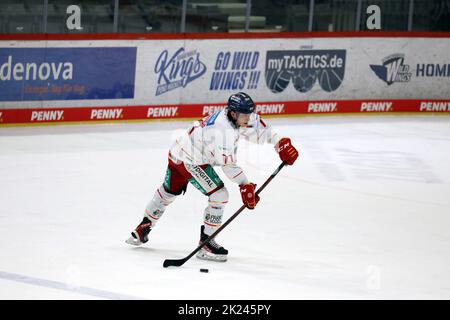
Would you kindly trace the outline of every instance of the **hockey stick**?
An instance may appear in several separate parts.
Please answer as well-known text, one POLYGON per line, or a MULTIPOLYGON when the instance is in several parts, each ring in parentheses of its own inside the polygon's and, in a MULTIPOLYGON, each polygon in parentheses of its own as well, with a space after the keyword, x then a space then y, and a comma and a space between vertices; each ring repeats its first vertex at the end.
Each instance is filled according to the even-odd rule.
MULTIPOLYGON (((182 259, 166 259, 163 264, 163 267, 166 268, 170 266, 174 266, 178 267, 183 265, 187 261, 194 255, 206 244, 212 239, 220 232, 243 211, 247 207, 243 204, 240 209, 223 224, 211 235, 186 257, 182 259)), ((257 196, 270 182, 280 171, 287 163, 283 161, 267 180, 263 184, 256 192, 257 196)))

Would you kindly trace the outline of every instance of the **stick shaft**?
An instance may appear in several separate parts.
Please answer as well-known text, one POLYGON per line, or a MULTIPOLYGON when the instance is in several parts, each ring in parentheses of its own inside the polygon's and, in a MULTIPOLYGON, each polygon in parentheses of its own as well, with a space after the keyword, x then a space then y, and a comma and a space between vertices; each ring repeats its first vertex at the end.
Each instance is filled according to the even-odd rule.
MULTIPOLYGON (((204 241, 193 251, 186 257, 182 259, 166 259, 163 265, 164 267, 173 266, 181 266, 200 250, 200 249, 212 239, 219 233, 229 224, 246 208, 243 204, 236 212, 212 234, 204 241)), ((264 190, 264 189, 273 179, 280 171, 286 164, 286 162, 282 162, 278 167, 256 192, 256 196, 257 195, 264 190)))

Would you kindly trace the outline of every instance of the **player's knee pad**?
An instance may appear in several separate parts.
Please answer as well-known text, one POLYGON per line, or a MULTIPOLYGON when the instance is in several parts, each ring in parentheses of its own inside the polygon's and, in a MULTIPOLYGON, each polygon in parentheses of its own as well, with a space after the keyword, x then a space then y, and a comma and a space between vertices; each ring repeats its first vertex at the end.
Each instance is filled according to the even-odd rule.
POLYGON ((215 206, 219 206, 224 207, 228 201, 229 199, 229 194, 227 189, 225 188, 227 187, 222 187, 222 188, 218 190, 209 196, 209 200, 208 201, 210 205, 215 206))
POLYGON ((172 194, 170 193, 165 190, 163 186, 160 186, 156 191, 154 197, 154 199, 162 204, 162 205, 167 206, 174 201, 177 196, 178 195, 172 194))
POLYGON ((157 189, 152 200, 148 204, 146 208, 145 213, 152 221, 156 221, 161 217, 165 210, 167 206, 175 200, 176 195, 170 193, 166 191, 162 185, 161 187, 157 189))

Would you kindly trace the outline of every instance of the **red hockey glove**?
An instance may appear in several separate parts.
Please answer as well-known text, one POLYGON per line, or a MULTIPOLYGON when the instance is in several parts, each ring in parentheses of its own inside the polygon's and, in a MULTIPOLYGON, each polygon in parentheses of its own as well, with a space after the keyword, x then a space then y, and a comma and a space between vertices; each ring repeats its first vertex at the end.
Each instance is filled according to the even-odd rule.
POLYGON ((252 183, 246 183, 248 184, 243 184, 238 187, 240 187, 240 191, 244 205, 249 209, 254 209, 259 201, 260 200, 259 196, 255 194, 255 190, 256 184, 252 183))
POLYGON ((286 162, 288 165, 292 165, 296 160, 299 154, 295 147, 293 146, 292 146, 290 138, 283 138, 276 144, 275 149, 279 155, 281 160, 286 162))

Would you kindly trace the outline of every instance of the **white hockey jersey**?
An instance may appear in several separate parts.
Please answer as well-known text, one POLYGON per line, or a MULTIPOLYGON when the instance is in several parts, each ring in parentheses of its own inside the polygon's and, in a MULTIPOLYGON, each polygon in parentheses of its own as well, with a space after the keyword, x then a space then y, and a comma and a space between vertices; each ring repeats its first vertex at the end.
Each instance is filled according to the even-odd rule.
POLYGON ((193 126, 189 128, 187 132, 177 139, 170 150, 169 157, 176 163, 185 162, 183 163, 198 165, 209 164, 212 166, 220 166, 228 178, 238 184, 249 183, 241 168, 236 164, 237 158, 236 159, 238 142, 241 137, 251 142, 259 144, 270 143, 274 145, 282 138, 272 129, 271 125, 262 120, 260 116, 256 114, 252 114, 246 127, 236 128, 233 125, 228 119, 226 114, 227 110, 221 110, 201 120, 194 122, 193 126))

